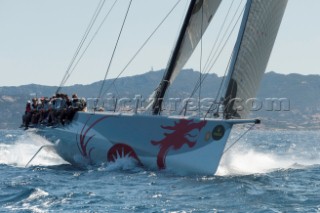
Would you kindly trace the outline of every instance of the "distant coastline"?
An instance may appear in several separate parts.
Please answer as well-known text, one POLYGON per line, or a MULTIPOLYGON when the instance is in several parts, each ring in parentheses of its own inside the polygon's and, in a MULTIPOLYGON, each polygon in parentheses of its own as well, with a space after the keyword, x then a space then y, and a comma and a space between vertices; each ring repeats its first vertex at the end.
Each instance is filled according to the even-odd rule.
MULTIPOLYGON (((259 128, 286 129, 320 129, 320 75, 282 74, 274 72, 267 72, 264 76, 256 99, 262 102, 270 99, 281 100, 285 100, 286 107, 279 102, 267 103, 268 106, 252 112, 251 117, 258 117, 262 119, 262 123, 259 128)), ((26 101, 34 96, 41 97, 49 97, 54 94, 57 87, 32 84, 20 86, 10 86, 0 87, 0 115, 1 119, 0 124, 0 129, 15 129, 20 125, 21 119, 26 101)), ((105 93, 111 93, 121 97, 133 97, 138 94, 146 99, 156 87, 159 82, 155 79, 160 79, 163 73, 163 69, 158 71, 151 71, 144 74, 133 76, 120 78, 116 81, 115 86, 110 86, 113 81, 112 79, 106 82, 106 87, 111 89, 105 93)), ((168 97, 177 98, 188 98, 193 88, 192 86, 199 77, 199 72, 190 69, 182 70, 181 75, 176 79, 168 93, 168 97)), ((76 93, 81 97, 92 98, 96 97, 100 87, 101 81, 86 85, 79 84, 63 88, 62 92, 69 94, 76 93)), ((202 86, 201 97, 215 97, 222 79, 215 74, 209 74, 202 86)))

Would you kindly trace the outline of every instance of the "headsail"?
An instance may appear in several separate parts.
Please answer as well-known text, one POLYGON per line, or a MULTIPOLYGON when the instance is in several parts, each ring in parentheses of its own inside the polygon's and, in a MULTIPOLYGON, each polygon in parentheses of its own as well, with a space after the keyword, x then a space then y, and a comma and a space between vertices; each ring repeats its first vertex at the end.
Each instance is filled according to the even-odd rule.
POLYGON ((170 59, 163 78, 159 86, 152 97, 153 101, 152 108, 153 114, 159 114, 161 111, 162 100, 168 87, 170 83, 172 83, 192 54, 203 35, 219 6, 222 0, 191 0, 185 19, 173 52, 170 59))
POLYGON ((287 4, 287 0, 248 0, 236 45, 233 54, 229 71, 226 79, 224 101, 224 118, 245 118, 251 110, 252 101, 250 105, 250 99, 255 97, 261 80, 266 68, 276 37, 285 9, 287 4))

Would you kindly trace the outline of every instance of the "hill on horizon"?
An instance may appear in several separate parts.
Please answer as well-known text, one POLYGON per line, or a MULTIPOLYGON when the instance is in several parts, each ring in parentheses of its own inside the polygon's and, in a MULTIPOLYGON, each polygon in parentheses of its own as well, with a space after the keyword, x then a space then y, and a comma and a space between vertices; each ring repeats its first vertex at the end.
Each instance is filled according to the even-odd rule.
MULTIPOLYGON (((272 71, 265 74, 262 81, 256 98, 263 103, 267 99, 273 98, 278 99, 285 99, 287 105, 281 106, 276 106, 277 102, 271 111, 269 106, 263 106, 261 110, 253 111, 251 117, 261 117, 266 126, 276 128, 320 128, 320 75, 284 74, 280 74, 272 71), (279 107, 286 108, 277 110, 279 107), (289 111, 287 108, 289 102, 289 111)), ((0 124, 0 128, 15 128, 20 125, 21 119, 26 101, 36 94, 37 97, 51 97, 55 92, 58 87, 30 84, 29 85, 0 87, 0 113, 1 119, 0 124)), ((111 93, 119 97, 127 97, 132 98, 138 94, 145 98, 149 96, 159 84, 163 74, 163 70, 153 71, 138 75, 120 78, 113 84, 113 79, 107 80, 104 87, 110 89, 104 93, 111 93)), ((200 76, 199 72, 189 69, 182 71, 168 91, 167 97, 176 98, 188 98, 200 76)), ((98 81, 91 84, 84 85, 80 84, 64 87, 61 91, 70 95, 76 92, 80 97, 93 98, 97 97, 102 81, 98 81)), ((201 97, 210 97, 216 98, 222 79, 215 74, 208 74, 206 81, 202 84, 201 93, 201 97)), ((198 92, 194 97, 198 98, 198 92)))

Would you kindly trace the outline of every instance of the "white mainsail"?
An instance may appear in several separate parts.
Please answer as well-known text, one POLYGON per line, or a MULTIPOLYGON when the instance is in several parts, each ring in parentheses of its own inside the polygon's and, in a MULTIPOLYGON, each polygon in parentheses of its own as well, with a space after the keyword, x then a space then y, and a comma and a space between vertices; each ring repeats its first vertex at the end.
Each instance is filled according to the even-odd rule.
POLYGON ((155 92, 152 98, 154 102, 152 107, 154 114, 158 114, 161 110, 161 106, 163 98, 167 88, 174 80, 188 60, 191 56, 197 45, 201 39, 209 24, 217 10, 222 0, 191 0, 187 14, 178 39, 175 47, 168 64, 166 71, 162 80, 159 86, 155 92))
POLYGON ((247 3, 237 42, 234 51, 229 71, 226 79, 224 100, 224 118, 245 118, 251 110, 252 104, 250 104, 250 99, 255 97, 261 80, 264 73, 273 47, 280 24, 287 4, 287 0, 249 0, 247 3))

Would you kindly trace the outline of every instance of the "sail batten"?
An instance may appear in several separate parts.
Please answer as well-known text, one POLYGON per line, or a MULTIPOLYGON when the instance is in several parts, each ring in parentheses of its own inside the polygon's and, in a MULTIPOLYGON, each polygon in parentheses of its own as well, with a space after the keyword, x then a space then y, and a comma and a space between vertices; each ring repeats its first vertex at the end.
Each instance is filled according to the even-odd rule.
POLYGON ((264 73, 271 53, 282 18, 287 4, 287 0, 249 0, 247 3, 246 8, 235 48, 230 68, 229 69, 224 88, 225 92, 223 97, 224 101, 224 118, 245 118, 251 110, 252 104, 250 104, 250 100, 255 97, 261 80, 264 73))
POLYGON ((192 54, 198 44, 211 21, 219 6, 222 0, 191 0, 186 16, 173 52, 170 59, 166 70, 163 78, 159 86, 154 94, 152 108, 153 114, 159 114, 161 111, 161 107, 164 96, 166 91, 168 87, 175 79, 192 54))

